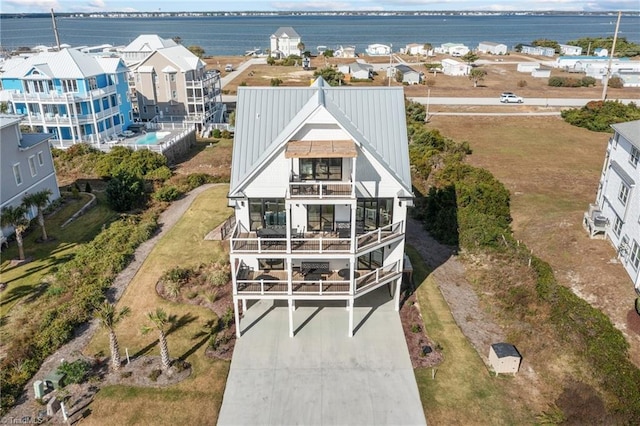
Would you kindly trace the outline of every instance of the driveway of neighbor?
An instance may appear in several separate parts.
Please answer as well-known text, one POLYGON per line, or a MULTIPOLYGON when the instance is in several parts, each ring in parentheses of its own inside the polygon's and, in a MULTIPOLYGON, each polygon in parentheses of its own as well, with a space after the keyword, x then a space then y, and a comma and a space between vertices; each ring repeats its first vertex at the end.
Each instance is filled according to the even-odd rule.
POLYGON ((244 333, 236 343, 217 425, 425 425, 426 421, 399 316, 394 309, 387 288, 383 287, 357 300, 354 310, 355 332, 353 338, 348 338, 348 313, 343 302, 299 302, 294 313, 295 338, 288 337, 288 318, 286 304, 264 300, 251 305, 240 322, 244 333))

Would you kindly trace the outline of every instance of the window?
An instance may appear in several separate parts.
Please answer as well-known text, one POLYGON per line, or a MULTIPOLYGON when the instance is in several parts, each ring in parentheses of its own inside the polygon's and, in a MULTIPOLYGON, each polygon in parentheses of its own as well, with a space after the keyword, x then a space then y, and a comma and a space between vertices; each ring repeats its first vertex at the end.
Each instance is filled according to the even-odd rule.
POLYGON ((613 229, 615 235, 619 237, 622 229, 623 223, 621 219, 617 216, 616 216, 613 229))
POLYGON ((49 91, 53 91, 53 82, 50 80, 25 80, 24 85, 26 93, 46 93, 48 88, 49 91))
POLYGON ((173 74, 170 74, 170 81, 173 82, 175 81, 175 74, 171 73, 173 74))
POLYGON ((358 233, 374 230, 391 224, 393 216, 393 199, 360 199, 357 201, 356 214, 356 229, 358 233))
POLYGON ((44 166, 44 161, 43 152, 41 151, 37 153, 38 161, 38 162, 40 166, 44 166))
POLYGON ((300 180, 342 180, 342 158, 308 158, 306 159, 299 159, 300 180))
POLYGON ((384 249, 380 248, 364 255, 358 257, 357 264, 357 269, 374 270, 383 266, 384 258, 384 249))
POLYGON ((630 189, 623 181, 620 186, 619 195, 618 193, 618 198, 625 207, 628 200, 630 189))
POLYGON ((633 245, 630 252, 629 257, 630 262, 635 270, 637 270, 640 265, 640 246, 637 241, 633 240, 633 245))
POLYGON ((631 147, 630 163, 635 167, 637 166, 640 159, 640 150, 639 150, 634 146, 631 147))
POLYGON ((173 90, 172 93, 172 99, 176 99, 177 97, 177 91, 173 90))
POLYGON ((90 90, 95 90, 98 88, 97 81, 96 77, 89 77, 88 81, 89 89, 90 90))
POLYGON ((63 92, 67 93, 71 93, 78 92, 77 81, 75 80, 62 80, 62 84, 63 92))
POLYGON ((249 199, 249 208, 250 230, 254 231, 263 228, 286 227, 286 212, 284 199, 249 199))
POLYGON ((13 165, 13 170, 15 181, 18 186, 22 184, 22 179, 21 175, 20 164, 18 163, 13 165))
POLYGON ((35 177, 37 174, 37 170, 35 160, 35 156, 31 156, 28 158, 28 162, 30 171, 32 177, 35 177))
POLYGON ((307 229, 314 231, 320 231, 329 232, 334 230, 334 205, 307 205, 307 229))

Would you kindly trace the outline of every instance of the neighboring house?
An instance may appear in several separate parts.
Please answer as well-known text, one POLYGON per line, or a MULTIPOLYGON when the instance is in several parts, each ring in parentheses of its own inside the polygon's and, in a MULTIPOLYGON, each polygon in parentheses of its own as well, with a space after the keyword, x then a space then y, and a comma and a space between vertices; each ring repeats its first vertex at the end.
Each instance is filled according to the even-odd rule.
POLYGON ((537 69, 541 66, 539 62, 519 62, 517 65, 517 71, 520 72, 526 73, 530 73, 537 69))
POLYGON ((178 44, 171 39, 164 39, 154 34, 143 34, 138 37, 119 51, 126 64, 130 66, 138 63, 150 56, 154 51, 165 48, 173 47, 178 44))
POLYGON ((600 57, 607 57, 609 56, 608 51, 608 49, 604 48, 596 48, 594 51, 594 55, 600 57))
POLYGON ((397 64, 399 65, 395 65, 395 73, 402 73, 402 83, 411 84, 421 84, 424 74, 421 72, 417 71, 410 67, 406 65, 402 64, 397 64))
POLYGON ((523 45, 521 49, 521 53, 525 54, 541 56, 553 57, 555 54, 555 49, 549 47, 535 46, 523 45))
POLYGON ((247 301, 264 299, 288 301, 289 309, 289 336, 293 337, 295 306, 298 301, 341 301, 347 303, 348 330, 333 330, 353 336, 353 303, 364 294, 380 289, 387 298, 392 294, 398 311, 404 258, 404 242, 408 207, 413 203, 403 88, 386 88, 331 87, 320 77, 310 87, 238 87, 236 121, 228 199, 235 212, 235 223, 230 239, 234 308, 238 337, 242 330, 238 302, 246 312, 247 301))
POLYGON ((414 43, 410 43, 405 46, 405 48, 401 49, 401 53, 413 55, 417 55, 432 56, 434 55, 434 49, 425 49, 425 44, 414 43))
POLYGON ((64 49, 58 52, 43 53, 28 57, 0 74, 0 80, 13 112, 23 116, 22 125, 28 126, 33 132, 53 133, 52 142, 64 147, 81 142, 99 143, 127 129, 132 122, 132 106, 129 96, 129 87, 127 79, 127 68, 121 58, 89 55, 74 49, 64 49))
POLYGON ((477 50, 482 53, 498 55, 506 55, 508 50, 507 45, 499 43, 491 42, 484 41, 479 43, 477 50))
POLYGON ((348 64, 343 64, 338 66, 338 70, 346 76, 348 76, 352 79, 359 79, 364 80, 373 78, 373 66, 369 64, 355 62, 348 64))
POLYGON ((569 45, 563 44, 559 44, 560 48, 560 53, 561 55, 574 56, 578 56, 582 55, 582 47, 578 46, 569 45))
POLYGON ((460 57, 466 55, 470 50, 466 45, 459 43, 443 43, 440 47, 435 49, 437 53, 446 54, 456 57, 460 57))
POLYGON ((389 55, 393 52, 391 46, 386 45, 382 44, 370 44, 365 50, 366 54, 372 56, 382 56, 389 55))
POLYGON ((355 46, 341 46, 336 50, 334 52, 334 57, 349 58, 354 58, 358 55, 356 55, 356 50, 355 46))
POLYGON ((618 256, 637 290, 640 290, 640 194, 638 186, 640 179, 640 120, 628 122, 613 124, 614 135, 609 139, 603 168, 597 192, 596 205, 592 205, 584 217, 584 225, 589 230, 592 237, 600 234, 610 241, 617 250, 618 256))
POLYGON ((220 74, 212 71, 206 71, 206 64, 194 54, 182 45, 173 46, 156 50, 132 69, 139 118, 144 121, 152 120, 161 121, 182 121, 193 124, 200 128, 208 123, 223 121, 224 109, 222 101, 220 74))
MULTIPOLYGON (((42 191, 47 189, 51 191, 50 201, 52 201, 60 197, 51 151, 48 141, 53 134, 35 133, 22 133, 20 129, 21 117, 16 115, 0 114, 0 208, 20 205, 25 195, 42 191)), ((7 236, 12 233, 13 229, 5 229, 0 232, 0 236, 7 236)), ((34 218, 38 211, 34 208, 29 211, 29 217, 34 218)))
POLYGON ((549 68, 538 68, 533 70, 532 69, 531 75, 532 77, 537 78, 549 78, 551 75, 551 69, 549 68))
POLYGON ((291 27, 280 27, 275 33, 270 36, 270 55, 279 59, 287 57, 291 55, 296 55, 301 56, 302 52, 298 47, 302 40, 300 35, 291 27))
POLYGON ((636 71, 619 71, 612 73, 612 77, 618 77, 623 80, 624 87, 640 87, 640 72, 636 71))
POLYGON ((471 65, 452 59, 446 58, 441 61, 442 66, 442 70, 445 75, 454 76, 462 76, 469 75, 472 69, 471 65))
POLYGON ((634 81, 640 73, 640 61, 633 61, 628 58, 615 58, 612 60, 606 57, 586 56, 561 56, 553 63, 554 67, 562 69, 569 72, 577 72, 584 73, 588 76, 598 79, 605 79, 610 66, 611 74, 623 78, 626 87, 633 87, 634 81), (629 84, 627 86, 627 79, 629 84))

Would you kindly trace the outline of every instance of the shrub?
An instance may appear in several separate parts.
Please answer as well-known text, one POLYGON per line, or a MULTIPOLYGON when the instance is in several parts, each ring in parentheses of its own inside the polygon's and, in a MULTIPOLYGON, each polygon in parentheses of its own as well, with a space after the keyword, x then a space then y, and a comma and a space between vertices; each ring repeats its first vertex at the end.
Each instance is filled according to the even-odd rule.
POLYGON ((219 291, 217 288, 213 288, 215 289, 208 290, 204 293, 204 297, 208 302, 212 304, 215 303, 218 298, 219 291))
POLYGON ((226 129, 221 132, 221 137, 225 139, 231 139, 231 133, 226 129))
POLYGON ((565 121, 573 125, 586 128, 593 131, 604 132, 613 132, 609 125, 616 123, 632 121, 640 119, 640 108, 633 102, 626 105, 620 102, 614 101, 591 101, 581 108, 577 109, 562 110, 561 115, 565 121))
POLYGON ((595 86, 596 82, 596 79, 592 77, 588 76, 586 76, 581 79, 581 83, 583 87, 586 87, 595 86))
POLYGON ((411 332, 415 333, 419 333, 421 331, 421 327, 417 324, 413 324, 411 327, 411 332))
POLYGON ((517 85, 519 88, 523 88, 527 86, 527 81, 525 80, 522 80, 518 81, 517 85))
POLYGON ((125 372, 121 372, 120 375, 121 378, 128 378, 132 376, 133 374, 133 372, 131 371, 123 371, 125 372))
POLYGON ((78 384, 83 382, 85 378, 91 367, 87 361, 79 359, 70 363, 64 360, 57 369, 57 374, 65 374, 64 380, 65 384, 78 384))
POLYGON ((224 270, 217 270, 212 273, 209 277, 209 281, 212 285, 217 286, 221 286, 227 284, 230 278, 230 275, 228 271, 224 270))
POLYGON ((182 282, 178 281, 167 281, 165 282, 164 283, 164 291, 166 295, 172 298, 176 298, 179 296, 181 288, 183 284, 182 282))
POLYGON ((618 89, 624 87, 624 80, 618 76, 614 76, 609 79, 608 84, 609 87, 618 89))
POLYGON ((276 87, 281 85, 284 82, 281 79, 277 78, 272 78, 270 81, 270 86, 276 87))
POLYGON ((219 138, 221 137, 221 133, 220 129, 216 128, 214 128, 212 134, 214 138, 219 138))
POLYGON ((565 84, 564 83, 563 77, 559 77, 555 76, 554 77, 550 77, 548 81, 548 85, 554 87, 561 87, 565 84))
POLYGON ((175 267, 164 273, 162 277, 165 282, 179 282, 184 283, 192 276, 192 272, 189 268, 175 267))
POLYGON ((183 193, 174 186, 164 186, 159 189, 155 192, 153 196, 156 200, 160 201, 169 202, 173 201, 179 198, 183 193))
POLYGON ((146 174, 144 176, 145 179, 157 181, 165 181, 171 178, 173 173, 169 167, 165 165, 166 166, 161 166, 155 169, 151 170, 146 174))
POLYGON ((152 370, 148 377, 151 381, 156 382, 159 377, 162 373, 162 370, 160 369, 155 369, 153 370, 152 370))
POLYGON ((144 194, 144 183, 141 178, 123 170, 117 173, 108 183, 105 191, 108 203, 115 211, 124 212, 132 209, 140 204, 144 194))

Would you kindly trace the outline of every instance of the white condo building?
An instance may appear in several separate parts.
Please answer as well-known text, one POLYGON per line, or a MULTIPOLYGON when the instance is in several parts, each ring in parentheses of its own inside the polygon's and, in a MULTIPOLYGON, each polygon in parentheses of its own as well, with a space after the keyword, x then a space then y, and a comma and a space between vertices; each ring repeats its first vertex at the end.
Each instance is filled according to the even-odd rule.
POLYGON ((403 88, 363 88, 331 87, 320 77, 309 87, 242 87, 238 89, 236 124, 229 196, 229 203, 235 210, 235 223, 230 240, 234 306, 238 337, 241 333, 239 302, 246 311, 248 300, 286 300, 289 307, 289 335, 293 336, 296 301, 344 300, 348 314, 348 335, 353 336, 353 306, 356 299, 372 291, 390 291, 398 310, 403 269, 407 207, 413 203, 409 161, 403 88))
POLYGON ((615 124, 611 126, 614 130, 614 134, 609 140, 595 205, 591 205, 589 211, 585 213, 584 224, 592 237, 601 235, 608 239, 617 249, 618 256, 631 279, 636 290, 640 291, 640 196, 638 185, 640 178, 640 120, 615 124))

